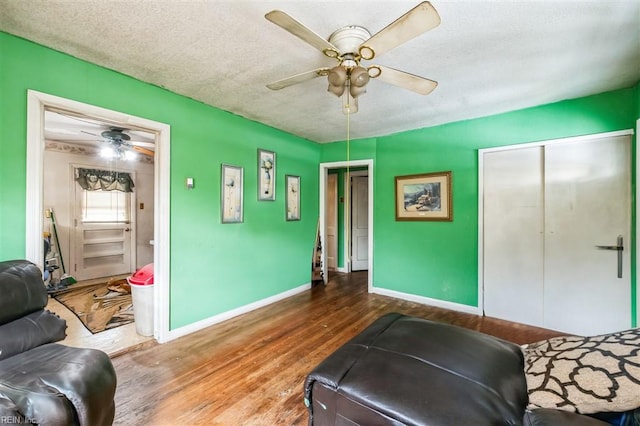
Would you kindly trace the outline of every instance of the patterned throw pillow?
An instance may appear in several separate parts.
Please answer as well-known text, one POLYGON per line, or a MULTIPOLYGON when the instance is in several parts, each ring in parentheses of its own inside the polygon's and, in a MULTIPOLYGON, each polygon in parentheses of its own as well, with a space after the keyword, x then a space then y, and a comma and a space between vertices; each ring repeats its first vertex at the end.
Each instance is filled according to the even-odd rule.
POLYGON ((554 338, 524 346, 525 368, 530 408, 556 408, 586 414, 602 412, 621 412, 640 408, 640 328, 621 332, 591 337, 583 337, 567 336, 554 338))

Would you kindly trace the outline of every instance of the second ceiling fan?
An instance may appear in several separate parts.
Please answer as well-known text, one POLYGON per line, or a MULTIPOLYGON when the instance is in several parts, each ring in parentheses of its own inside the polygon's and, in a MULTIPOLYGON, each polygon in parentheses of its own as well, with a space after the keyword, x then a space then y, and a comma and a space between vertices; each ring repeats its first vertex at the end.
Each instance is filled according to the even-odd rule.
POLYGON ((326 40, 284 12, 277 10, 266 13, 265 18, 319 50, 326 56, 337 60, 338 64, 331 68, 319 68, 279 80, 268 84, 268 89, 277 90, 321 76, 328 76, 328 91, 343 99, 343 112, 357 112, 357 98, 365 92, 370 78, 376 78, 386 83, 401 87, 423 95, 431 93, 437 87, 437 82, 432 80, 382 65, 363 66, 360 60, 371 60, 400 45, 440 25, 440 17, 430 2, 422 2, 393 22, 372 36, 366 28, 356 25, 345 26, 337 30, 326 40))
POLYGON ((138 152, 153 158, 155 154, 154 150, 150 149, 155 145, 152 143, 132 140, 130 135, 123 132, 128 129, 117 127, 109 127, 109 129, 103 131, 98 135, 94 133, 82 130, 82 133, 88 134, 94 136, 103 138, 102 140, 107 144, 101 152, 101 156, 129 160, 134 158, 132 154, 138 152))

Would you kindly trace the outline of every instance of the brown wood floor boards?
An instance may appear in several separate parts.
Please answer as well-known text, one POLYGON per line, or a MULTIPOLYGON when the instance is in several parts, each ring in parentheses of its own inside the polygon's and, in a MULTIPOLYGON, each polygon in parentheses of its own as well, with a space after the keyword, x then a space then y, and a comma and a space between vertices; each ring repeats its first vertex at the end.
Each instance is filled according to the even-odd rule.
POLYGON ((368 293, 366 272, 334 275, 327 286, 319 285, 308 291, 170 342, 130 352, 113 359, 118 377, 115 424, 120 425, 283 425, 304 425, 307 421, 307 413, 303 401, 303 383, 307 373, 324 358, 384 313, 397 312, 457 325, 490 334, 519 344, 528 343, 559 335, 551 331, 484 317, 461 313, 368 293))

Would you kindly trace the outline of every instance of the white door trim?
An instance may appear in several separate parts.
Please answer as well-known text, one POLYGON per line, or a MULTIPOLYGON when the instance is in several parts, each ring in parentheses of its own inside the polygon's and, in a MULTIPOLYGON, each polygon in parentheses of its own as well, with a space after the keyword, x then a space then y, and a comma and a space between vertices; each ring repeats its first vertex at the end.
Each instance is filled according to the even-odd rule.
MULTIPOLYGON (((483 266, 484 250, 483 252, 484 231, 483 227, 484 221, 484 205, 483 201, 484 197, 484 175, 483 171, 484 167, 484 154, 492 152, 542 146, 563 143, 577 142, 587 140, 592 140, 602 138, 607 138, 626 135, 633 135, 633 129, 624 130, 573 137, 561 138, 522 144, 509 145, 491 148, 479 149, 478 152, 478 312, 484 316, 484 292, 483 279, 484 273, 483 266)), ((640 154, 637 153, 636 166, 640 163, 640 154)), ((637 208, 640 208, 640 200, 636 200, 637 208)), ((640 120, 638 120, 638 127, 640 132, 640 120)), ((638 261, 640 261, 640 254, 637 254, 638 261)), ((638 295, 638 303, 640 303, 640 295, 638 295)), ((640 196, 640 188, 637 188, 638 193, 640 196)), ((638 319, 640 322, 640 313, 638 313, 638 319)), ((637 236, 640 237, 640 231, 637 236)))
MULTIPOLYGON (((373 159, 364 159, 366 160, 341 161, 337 162, 321 163, 319 168, 320 175, 319 180, 320 184, 319 197, 319 219, 320 225, 321 241, 326 241, 325 222, 325 199, 328 170, 330 169, 352 167, 367 167, 368 179, 368 188, 369 192, 368 207, 368 225, 369 229, 368 242, 368 292, 372 292, 373 284, 373 235, 374 231, 373 226, 373 206, 374 194, 373 181, 374 183, 373 159)), ((322 264, 323 272, 327 277, 326 251, 322 251, 322 264)), ((348 257, 347 248, 344 249, 345 257, 348 257)), ((349 213, 349 209, 345 208, 345 216, 349 213)), ((345 263, 349 272, 350 270, 350 265, 345 263)), ((350 176, 345 176, 348 182, 350 176)), ((351 175, 353 175, 358 172, 352 172, 351 175)), ((345 229, 344 232, 350 232, 345 229)))
POLYGON ((154 302, 154 337, 161 343, 167 341, 169 337, 170 230, 170 125, 63 98, 28 89, 27 98, 27 159, 26 166, 26 235, 25 258, 42 267, 44 262, 42 246, 43 218, 43 210, 44 130, 44 113, 46 108, 56 108, 81 114, 111 122, 116 122, 145 129, 157 134, 156 141, 154 181, 154 302))
POLYGON ((638 168, 640 165, 640 149, 638 149, 638 135, 640 135, 640 118, 636 122, 636 130, 634 144, 636 150, 635 167, 636 200, 635 220, 636 232, 636 238, 634 244, 636 251, 636 270, 635 268, 636 276, 635 286, 636 292, 636 327, 640 326, 640 288, 638 285, 638 265, 640 265, 640 248, 638 245, 638 241, 640 241, 640 228, 638 219, 638 215, 640 215, 640 187, 638 184, 638 177, 639 173, 638 168))

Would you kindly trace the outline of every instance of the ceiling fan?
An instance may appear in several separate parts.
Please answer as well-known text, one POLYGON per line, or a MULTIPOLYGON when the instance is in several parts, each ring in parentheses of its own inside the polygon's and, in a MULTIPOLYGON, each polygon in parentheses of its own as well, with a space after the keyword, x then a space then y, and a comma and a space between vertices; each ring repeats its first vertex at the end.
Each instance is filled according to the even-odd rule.
POLYGON ((154 151, 147 148, 155 146, 153 143, 140 141, 133 141, 130 135, 123 132, 127 129, 116 127, 111 127, 107 130, 103 131, 98 135, 84 131, 81 132, 97 136, 101 136, 109 145, 103 148, 101 155, 112 158, 127 159, 132 159, 132 152, 136 151, 148 156, 154 157, 154 151))
POLYGON ((277 90, 321 76, 328 76, 328 91, 343 99, 343 113, 357 112, 357 98, 366 92, 366 86, 371 78, 376 78, 383 82, 407 89, 422 95, 430 94, 437 87, 437 82, 432 80, 382 65, 371 65, 367 67, 361 65, 361 60, 371 60, 433 28, 440 24, 440 17, 430 2, 424 1, 372 36, 366 28, 356 25, 348 25, 337 30, 326 40, 284 12, 276 10, 266 13, 265 18, 319 50, 326 56, 337 60, 338 64, 331 68, 320 68, 295 75, 267 84, 268 89, 277 90))

